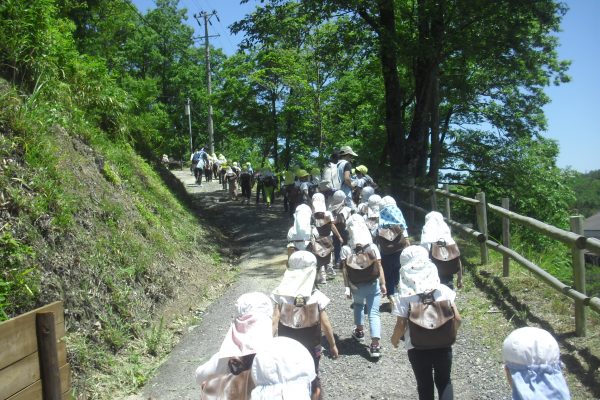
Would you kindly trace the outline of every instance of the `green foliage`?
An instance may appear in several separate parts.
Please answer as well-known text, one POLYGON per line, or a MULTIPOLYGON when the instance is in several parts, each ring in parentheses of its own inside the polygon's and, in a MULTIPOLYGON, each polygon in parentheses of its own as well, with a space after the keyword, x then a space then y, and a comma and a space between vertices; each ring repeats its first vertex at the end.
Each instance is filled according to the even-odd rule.
POLYGON ((15 312, 23 307, 29 307, 34 304, 39 288, 39 273, 37 268, 33 262, 35 255, 31 247, 23 243, 9 232, 3 232, 0 237, 0 258, 1 262, 0 275, 0 320, 5 320, 15 312))
POLYGON ((149 355, 156 356, 159 354, 162 345, 164 345, 166 332, 165 333, 164 320, 165 319, 161 318, 159 324, 152 327, 146 335, 146 348, 149 355))
POLYGON ((119 176, 108 163, 104 163, 101 170, 105 178, 110 182, 115 185, 121 185, 122 182, 120 177, 119 176))
POLYGON ((569 170, 566 172, 570 174, 569 185, 575 193, 575 197, 576 199, 572 205, 573 211, 576 213, 580 213, 586 217, 589 217, 599 211, 600 211, 600 170, 591 171, 587 173, 581 173, 569 170))
MULTIPOLYGON (((455 191, 473 198, 477 192, 482 191, 486 193, 486 202, 500 206, 502 198, 509 198, 511 211, 521 214, 567 230, 570 205, 575 198, 568 184, 568 175, 554 164, 559 150, 557 144, 551 140, 540 138, 535 140, 521 139, 515 142, 492 135, 484 135, 481 131, 477 134, 465 132, 457 136, 454 146, 460 149, 464 160, 460 165, 473 170, 467 175, 454 173, 446 175, 465 186, 457 186, 455 191)), ((536 250, 541 251, 553 245, 553 241, 546 240, 543 236, 517 224, 513 224, 511 228, 535 246, 536 250)), ((488 212, 490 234, 495 237, 501 237, 501 226, 500 217, 488 212)), ((464 221, 475 222, 473 208, 463 209, 461 217, 464 221)))

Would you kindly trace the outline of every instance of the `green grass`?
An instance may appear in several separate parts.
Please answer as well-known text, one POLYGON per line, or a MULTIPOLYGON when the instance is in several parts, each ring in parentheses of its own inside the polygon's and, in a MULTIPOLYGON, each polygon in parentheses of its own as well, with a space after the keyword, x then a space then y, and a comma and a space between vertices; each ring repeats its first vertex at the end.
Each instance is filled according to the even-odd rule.
POLYGON ((191 302, 212 295, 212 287, 231 281, 235 274, 227 265, 194 214, 172 194, 152 167, 125 142, 111 139, 87 120, 85 114, 76 108, 63 107, 40 97, 24 101, 11 87, 1 86, 0 91, 0 203, 6 212, 0 213, 0 320, 22 313, 54 300, 64 300, 67 313, 69 361, 73 369, 76 395, 82 398, 111 398, 136 391, 149 377, 178 339, 182 324, 190 323, 195 316, 188 311, 201 305, 191 302), (181 301, 180 307, 167 310, 168 320, 160 317, 172 301, 181 301), (193 294, 179 292, 191 281, 197 286, 193 294))
MULTIPOLYGON (((547 330, 559 341, 562 360, 566 365, 565 372, 573 399, 586 399, 599 397, 597 391, 600 386, 600 373, 598 369, 600 362, 600 315, 591 310, 587 312, 587 337, 581 338, 575 336, 574 313, 574 301, 547 285, 526 269, 515 262, 511 260, 509 277, 502 277, 502 255, 490 250, 490 264, 480 265, 479 245, 461 242, 461 248, 465 269, 464 289, 458 294, 458 302, 461 313, 482 343, 490 349, 490 356, 501 362, 501 348, 504 338, 514 329, 524 326, 536 326, 547 330)), ((563 255, 560 250, 555 253, 551 252, 533 257, 532 261, 538 263, 544 270, 553 271, 563 258, 555 260, 551 254, 563 255)), ((566 280, 571 278, 562 276, 566 280)))

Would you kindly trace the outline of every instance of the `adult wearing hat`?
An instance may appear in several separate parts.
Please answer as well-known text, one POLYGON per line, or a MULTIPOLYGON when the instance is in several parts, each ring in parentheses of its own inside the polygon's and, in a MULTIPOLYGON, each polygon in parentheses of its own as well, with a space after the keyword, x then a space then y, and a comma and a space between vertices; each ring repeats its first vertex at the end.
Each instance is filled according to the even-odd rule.
POLYGON ((528 400, 543 399, 566 400, 571 399, 568 387, 562 372, 562 364, 560 360, 560 352, 558 344, 552 335, 543 329, 532 327, 524 327, 515 330, 508 335, 503 344, 502 353, 507 378, 512 388, 512 400, 528 400))
POLYGON ((310 180, 309 182, 310 174, 304 169, 297 169, 296 175, 299 181, 298 181, 301 199, 301 202, 310 206, 311 206, 311 198, 309 193, 310 187, 310 180))
POLYGON ((338 173, 341 177, 341 190, 345 193, 346 197, 345 201, 347 206, 353 210, 355 206, 352 199, 352 195, 353 189, 356 185, 356 182, 353 182, 352 177, 352 166, 353 158, 358 156, 352 149, 350 146, 344 146, 340 148, 339 155, 340 160, 337 165, 338 169, 338 173))
POLYGON ((453 399, 453 390, 451 381, 452 351, 452 346, 425 350, 414 348, 407 322, 409 316, 411 303, 417 303, 421 301, 420 295, 431 292, 436 302, 446 300, 450 302, 456 321, 460 324, 461 317, 454 303, 456 294, 446 286, 440 283, 436 267, 429 258, 429 254, 423 247, 413 245, 404 249, 400 257, 401 265, 399 291, 393 298, 394 305, 392 314, 397 316, 397 321, 391 339, 393 346, 397 348, 401 337, 404 336, 405 347, 417 382, 418 400, 434 400, 434 388, 437 388, 439 399, 449 400, 453 399))

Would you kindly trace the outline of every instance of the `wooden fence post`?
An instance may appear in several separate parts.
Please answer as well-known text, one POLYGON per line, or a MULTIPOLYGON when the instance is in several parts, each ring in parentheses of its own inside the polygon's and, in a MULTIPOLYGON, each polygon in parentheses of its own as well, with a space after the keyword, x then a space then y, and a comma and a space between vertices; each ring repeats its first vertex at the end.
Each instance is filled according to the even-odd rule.
POLYGON ((435 191, 437 186, 433 185, 431 187, 431 194, 430 198, 431 204, 431 211, 437 211, 438 207, 437 200, 437 194, 435 191))
MULTIPOLYGON (((451 210, 450 199, 449 197, 445 197, 445 216, 449 221, 451 218, 451 210)), ((449 186, 448 184, 444 184, 443 186, 443 190, 448 193, 449 193, 449 186)))
MULTIPOLYGON (((575 246, 572 246, 572 256, 573 278, 575 290, 586 295, 585 263, 584 250, 580 249, 575 246)), ((575 300, 575 325, 576 335, 580 337, 586 337, 586 308, 582 301, 578 300, 575 300)), ((583 216, 579 215, 577 216, 571 216, 570 221, 571 231, 576 234, 583 235, 583 216)))
MULTIPOLYGON (((485 197, 485 192, 480 192, 476 194, 476 199, 480 202, 476 205, 477 219, 478 227, 479 231, 485 235, 486 240, 488 239, 487 218, 487 209, 485 197)), ((488 249, 486 241, 480 242, 481 261, 482 265, 489 263, 489 258, 488 249)))
MULTIPOLYGON (((410 187, 409 190, 409 197, 408 201, 411 205, 415 206, 415 192, 414 188, 415 182, 414 176, 408 179, 410 187)), ((413 207, 409 208, 409 227, 414 230, 415 218, 415 213, 413 207)))
MULTIPOLYGON (((510 229, 510 219, 506 216, 502 216, 502 234, 503 246, 510 249, 511 244, 510 229)), ((510 258, 508 255, 504 254, 503 257, 503 277, 509 277, 510 258)), ((501 205, 504 209, 509 210, 510 206, 509 198, 502 198, 501 205)))
POLYGON ((57 350, 57 346, 54 315, 53 312, 36 313, 36 332, 38 347, 38 353, 40 370, 40 374, 42 386, 42 398, 45 400, 61 400, 61 390, 57 350))

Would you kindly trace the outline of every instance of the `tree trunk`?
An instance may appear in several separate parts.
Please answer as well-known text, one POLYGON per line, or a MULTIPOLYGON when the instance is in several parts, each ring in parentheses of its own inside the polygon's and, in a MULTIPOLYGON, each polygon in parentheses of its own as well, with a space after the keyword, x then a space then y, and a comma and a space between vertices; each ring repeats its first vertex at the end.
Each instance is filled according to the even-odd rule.
POLYGON ((397 69, 396 32, 396 25, 393 0, 380 0, 378 4, 379 10, 379 22, 380 26, 379 37, 380 55, 385 91, 385 123, 387 135, 387 145, 389 149, 387 153, 389 157, 392 187, 399 191, 399 184, 406 172, 404 161, 405 157, 405 133, 403 123, 402 103, 404 96, 404 91, 400 84, 397 69))
POLYGON ((277 118, 276 101, 277 95, 274 90, 271 94, 272 119, 273 133, 272 131, 273 139, 273 150, 274 168, 276 169, 278 165, 278 143, 277 122, 277 118))
MULTIPOLYGON (((285 137, 284 163, 286 169, 289 169, 291 161, 291 146, 293 127, 293 113, 288 109, 285 113, 286 124, 285 137)), ((289 98, 293 98, 293 88, 290 88, 289 98)))
POLYGON ((432 104, 431 123, 431 147, 429 167, 428 177, 431 182, 438 183, 440 160, 441 150, 440 135, 439 137, 440 131, 439 127, 440 123, 439 108, 439 78, 437 78, 434 83, 432 104))
POLYGON ((439 126, 434 127, 434 124, 439 125, 439 117, 438 112, 439 100, 434 100, 438 93, 439 67, 444 26, 443 16, 445 5, 444 0, 418 0, 417 10, 418 28, 418 52, 416 56, 414 75, 415 79, 415 107, 409 135, 407 142, 407 164, 412 175, 417 178, 431 177, 427 172, 427 163, 429 156, 429 138, 435 133, 435 141, 439 139, 439 126))

